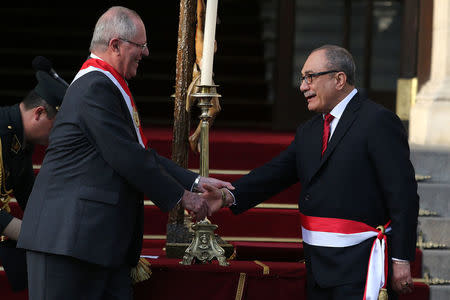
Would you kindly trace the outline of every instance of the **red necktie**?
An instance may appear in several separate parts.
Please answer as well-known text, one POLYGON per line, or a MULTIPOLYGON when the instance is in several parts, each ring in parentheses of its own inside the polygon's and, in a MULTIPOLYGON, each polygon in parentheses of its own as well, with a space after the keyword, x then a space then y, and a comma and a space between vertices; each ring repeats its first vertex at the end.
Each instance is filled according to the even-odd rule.
POLYGON ((322 157, 327 147, 328 142, 330 134, 330 124, 331 122, 334 118, 334 116, 328 113, 327 113, 324 118, 324 128, 323 132, 322 149, 322 157))

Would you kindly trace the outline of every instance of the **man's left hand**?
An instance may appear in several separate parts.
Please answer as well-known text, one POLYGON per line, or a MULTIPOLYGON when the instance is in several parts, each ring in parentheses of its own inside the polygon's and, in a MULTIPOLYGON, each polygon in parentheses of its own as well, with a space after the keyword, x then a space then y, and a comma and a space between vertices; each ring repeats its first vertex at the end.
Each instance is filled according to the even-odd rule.
POLYGON ((393 290, 400 294, 404 294, 413 292, 413 283, 411 275, 410 264, 409 262, 405 262, 397 263, 394 260, 392 263, 392 271, 393 269, 391 283, 393 290))

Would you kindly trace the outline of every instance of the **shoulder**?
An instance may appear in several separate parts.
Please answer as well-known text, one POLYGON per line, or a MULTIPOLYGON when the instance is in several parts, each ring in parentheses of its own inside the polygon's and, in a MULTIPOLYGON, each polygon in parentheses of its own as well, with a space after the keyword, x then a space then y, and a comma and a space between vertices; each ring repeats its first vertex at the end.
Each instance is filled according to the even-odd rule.
POLYGON ((106 75, 101 72, 97 71, 92 71, 75 80, 69 87, 65 95, 64 103, 66 100, 70 101, 74 100, 79 104, 83 101, 87 101, 91 100, 96 101, 102 101, 102 99, 109 99, 109 102, 111 97, 116 97, 121 98, 121 94, 119 89, 117 87, 106 75))
POLYGON ((99 71, 92 71, 77 79, 70 85, 67 91, 67 95, 69 93, 77 92, 77 93, 89 90, 89 89, 108 88, 115 86, 113 83, 106 75, 99 71))
POLYGON ((311 130, 312 128, 318 125, 322 122, 322 115, 319 113, 318 113, 310 119, 304 122, 297 127, 296 131, 296 135, 298 135, 305 131, 311 130))
POLYGON ((365 99, 362 103, 360 111, 361 111, 359 124, 366 128, 368 136, 370 136, 372 140, 377 141, 375 140, 381 139, 388 136, 393 136, 405 138, 407 139, 406 129, 400 119, 395 112, 392 111, 383 106, 368 99, 365 99))
POLYGON ((402 123, 396 114, 396 113, 390 110, 382 105, 375 102, 367 98, 363 98, 359 101, 361 101, 361 106, 360 110, 364 117, 368 121, 375 122, 379 122, 385 120, 389 120, 402 123))

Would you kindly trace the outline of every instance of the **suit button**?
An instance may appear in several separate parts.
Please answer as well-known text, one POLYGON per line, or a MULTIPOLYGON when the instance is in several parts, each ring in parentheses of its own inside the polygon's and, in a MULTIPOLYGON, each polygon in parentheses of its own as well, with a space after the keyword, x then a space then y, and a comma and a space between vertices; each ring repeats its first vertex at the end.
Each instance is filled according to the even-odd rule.
POLYGON ((305 200, 308 201, 310 200, 310 194, 306 194, 305 196, 305 200))

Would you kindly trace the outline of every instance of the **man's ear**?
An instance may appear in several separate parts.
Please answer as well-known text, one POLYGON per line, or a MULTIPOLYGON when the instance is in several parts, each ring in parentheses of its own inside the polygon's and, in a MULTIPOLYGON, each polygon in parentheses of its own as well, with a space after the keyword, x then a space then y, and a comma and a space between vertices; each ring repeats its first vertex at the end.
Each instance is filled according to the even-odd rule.
POLYGON ((344 88, 347 82, 347 77, 345 73, 343 72, 338 72, 335 78, 336 78, 336 89, 341 90, 344 88))
POLYGON ((44 112, 46 115, 46 111, 44 107, 42 106, 38 106, 33 109, 33 116, 34 120, 38 121, 41 116, 43 116, 44 112))
POLYGON ((119 52, 119 42, 120 42, 118 38, 114 38, 110 40, 108 46, 114 53, 119 52))

